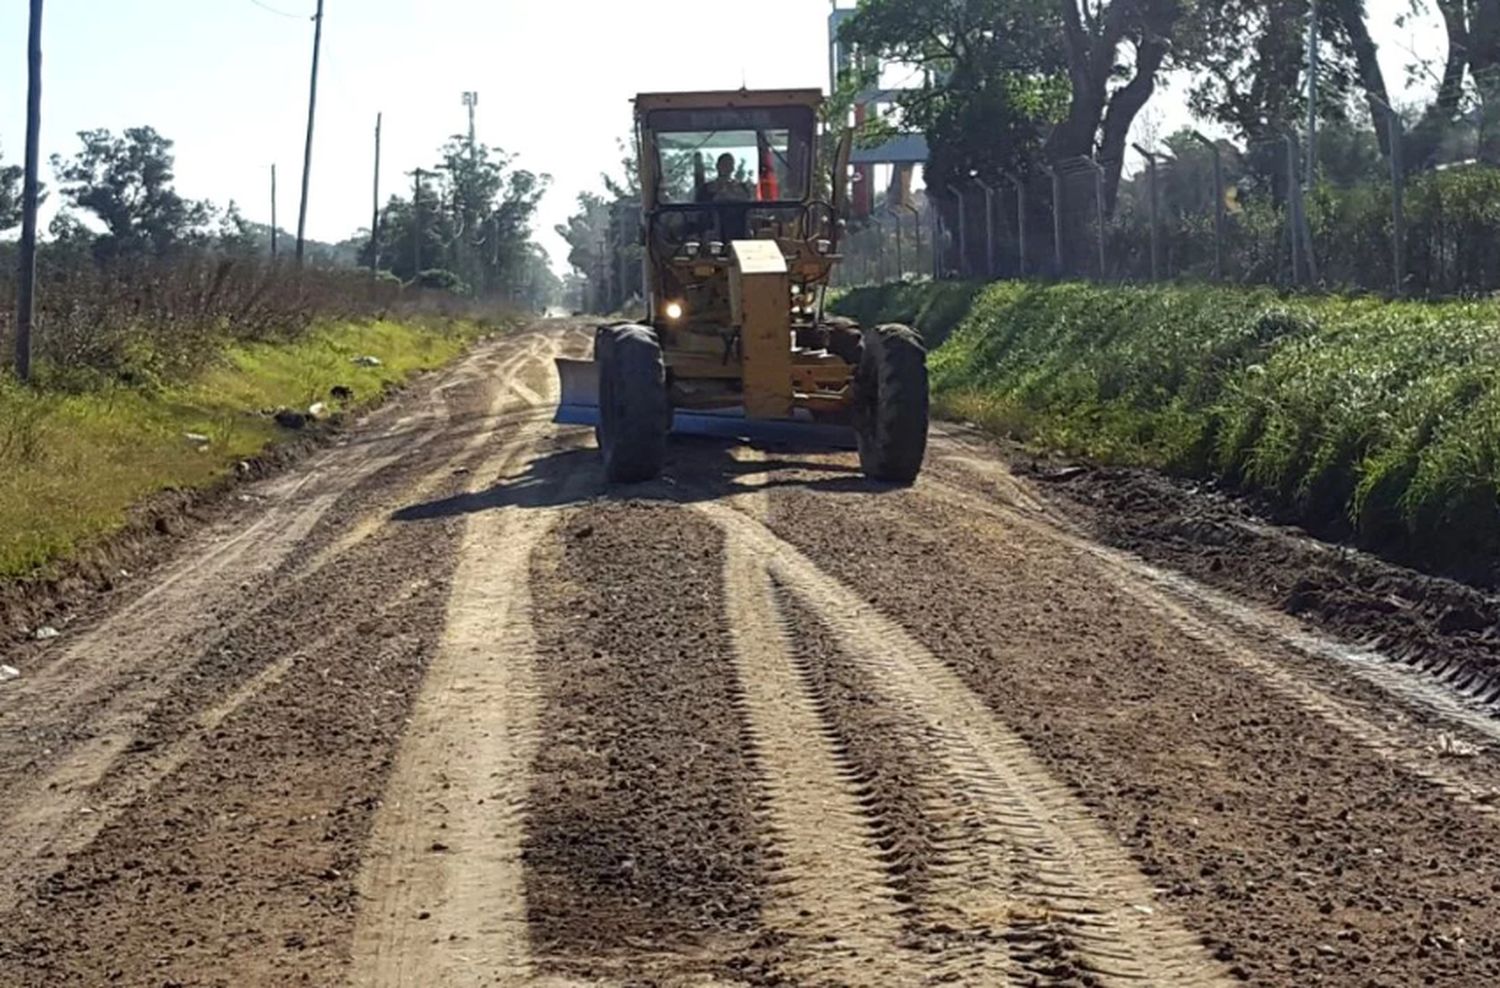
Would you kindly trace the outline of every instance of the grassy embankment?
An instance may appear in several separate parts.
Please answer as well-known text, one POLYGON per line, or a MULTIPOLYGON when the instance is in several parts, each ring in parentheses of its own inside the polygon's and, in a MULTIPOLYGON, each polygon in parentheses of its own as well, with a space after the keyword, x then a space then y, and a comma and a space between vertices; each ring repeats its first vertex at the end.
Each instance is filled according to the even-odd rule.
POLYGON ((1500 314, 1494 302, 1390 303, 1374 299, 1282 297, 1271 291, 1205 287, 1110 287, 1002 283, 980 288, 962 285, 892 286, 855 291, 838 302, 840 311, 864 321, 914 321, 934 346, 931 366, 936 408, 945 416, 968 420, 1041 449, 1060 451, 1108 463, 1148 466, 1183 475, 1214 478, 1270 499, 1290 516, 1313 528, 1461 575, 1492 579, 1500 538, 1500 314))
POLYGON ((478 324, 450 321, 431 324, 380 321, 326 325, 289 341, 235 344, 185 382, 149 387, 102 384, 80 390, 28 390, 0 382, 0 579, 28 574, 123 526, 128 508, 156 491, 207 486, 288 432, 262 412, 279 408, 307 409, 313 402, 328 401, 330 408, 348 410, 372 403, 389 387, 414 373, 450 362, 483 330, 478 324), (353 398, 343 404, 329 400, 335 385, 352 389, 353 398), (351 359, 364 354, 378 358, 380 366, 360 366, 351 359))

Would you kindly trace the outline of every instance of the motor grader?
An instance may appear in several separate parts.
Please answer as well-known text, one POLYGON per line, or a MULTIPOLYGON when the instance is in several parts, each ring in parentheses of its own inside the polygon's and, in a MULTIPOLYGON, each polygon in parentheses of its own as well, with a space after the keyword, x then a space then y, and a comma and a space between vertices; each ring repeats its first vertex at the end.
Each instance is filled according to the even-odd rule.
POLYGON ((824 315, 825 294, 836 263, 847 198, 851 134, 828 135, 828 198, 819 198, 818 160, 820 92, 812 90, 640 94, 634 101, 641 195, 647 313, 642 322, 602 325, 595 331, 594 361, 558 360, 563 392, 556 421, 594 426, 608 480, 631 484, 655 478, 663 466, 669 432, 857 448, 864 473, 877 480, 910 484, 923 465, 928 429, 928 384, 924 348, 910 328, 890 324, 866 329, 824 315))

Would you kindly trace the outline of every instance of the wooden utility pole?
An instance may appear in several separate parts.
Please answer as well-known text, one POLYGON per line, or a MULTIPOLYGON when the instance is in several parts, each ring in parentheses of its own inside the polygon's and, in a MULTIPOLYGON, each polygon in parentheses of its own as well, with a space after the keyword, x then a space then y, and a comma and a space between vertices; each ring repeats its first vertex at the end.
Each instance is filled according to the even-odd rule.
POLYGON ((422 179, 425 171, 419 167, 414 172, 414 185, 412 205, 413 211, 412 225, 413 235, 413 282, 417 281, 421 273, 421 261, 422 257, 421 244, 423 233, 421 206, 422 179))
POLYGON ((306 221, 308 210, 309 187, 312 156, 320 53, 324 11, 324 0, 318 0, 317 10, 314 16, 315 30, 306 139, 296 249, 296 259, 299 266, 304 262, 306 221))
POLYGON ((23 222, 19 254, 18 307, 15 368, 17 376, 23 381, 29 380, 31 371, 31 342, 35 310, 36 256, 42 63, 41 40, 43 0, 30 0, 30 18, 28 48, 28 89, 24 183, 22 200, 23 222))
POLYGON ((380 191, 380 172, 383 113, 378 113, 375 132, 374 181, 371 232, 370 264, 372 280, 377 276, 379 264, 380 191))
POLYGON ((270 249, 272 260, 276 259, 278 255, 278 229, 277 206, 277 165, 271 164, 271 218, 270 249))

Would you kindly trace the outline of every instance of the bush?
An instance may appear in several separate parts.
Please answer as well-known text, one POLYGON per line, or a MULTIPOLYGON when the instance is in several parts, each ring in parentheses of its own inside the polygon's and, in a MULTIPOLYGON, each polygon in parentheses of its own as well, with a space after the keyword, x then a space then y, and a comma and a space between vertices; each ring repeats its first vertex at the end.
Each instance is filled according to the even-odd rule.
POLYGON ((470 295, 470 289, 460 276, 451 271, 443 269, 428 269, 419 273, 416 278, 417 286, 424 289, 449 292, 458 295, 470 295))
MULTIPOLYGON (((446 290, 403 289, 399 280, 357 269, 298 267, 266 258, 201 251, 167 259, 135 257, 100 266, 86 253, 50 245, 39 258, 37 312, 33 348, 37 381, 41 386, 78 392, 119 385, 155 388, 189 379, 238 344, 296 341, 321 325, 376 320, 392 314, 407 318, 428 313, 444 318, 474 315, 473 303, 446 290)), ((14 246, 0 246, 0 373, 11 359, 15 311, 14 246)))
MULTIPOLYGON (((1302 523, 1431 565, 1474 575, 1490 566, 1500 544, 1500 331, 1492 303, 1387 303, 1372 299, 1287 298, 1270 291, 1201 287, 1107 287, 999 283, 980 292, 956 330, 930 360, 937 408, 1037 445, 1110 462, 1150 466, 1197 477, 1213 477, 1264 496, 1302 523)), ((956 289, 938 284, 917 289, 927 300, 883 289, 853 292, 838 303, 841 311, 869 313, 877 302, 890 301, 895 315, 919 310, 956 289)))
MULTIPOLYGON (((1500 168, 1479 164, 1414 175, 1407 180, 1405 195, 1406 243, 1405 288, 1410 295, 1436 298, 1471 296, 1500 290, 1500 168)), ((1394 267, 1391 184, 1387 181, 1338 186, 1323 183, 1306 195, 1307 212, 1322 284, 1331 288, 1391 293, 1394 267)), ((1284 205, 1267 190, 1253 188, 1238 195, 1227 216, 1224 258, 1226 277, 1241 284, 1277 284, 1289 279, 1289 262, 1284 205)), ((1213 275, 1213 212, 1195 201, 1185 206, 1164 205, 1160 231, 1163 274, 1169 277, 1208 279, 1213 275)), ((1150 222, 1145 196, 1138 180, 1123 186, 1121 204, 1108 229, 1109 278, 1144 282, 1150 279, 1150 222)))

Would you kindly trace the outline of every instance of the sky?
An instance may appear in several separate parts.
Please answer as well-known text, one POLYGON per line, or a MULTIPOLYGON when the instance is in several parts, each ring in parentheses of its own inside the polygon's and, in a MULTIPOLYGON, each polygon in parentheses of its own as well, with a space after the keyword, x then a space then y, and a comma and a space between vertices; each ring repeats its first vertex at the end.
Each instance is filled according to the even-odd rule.
MULTIPOLYGON (((567 249, 551 229, 571 212, 577 193, 598 189, 600 170, 618 171, 617 141, 630 131, 630 99, 636 92, 681 89, 827 87, 827 0, 327 0, 307 235, 337 242, 370 223, 374 116, 384 112, 383 198, 409 183, 412 168, 433 166, 442 140, 467 128, 462 92, 478 91, 478 137, 518 156, 518 165, 553 177, 536 226, 559 270, 567 249)), ((47 0, 44 28, 43 156, 76 150, 78 130, 149 125, 176 142, 178 189, 188 197, 237 202, 250 219, 270 221, 270 165, 278 164, 280 226, 295 229, 306 119, 314 0, 47 0)), ((0 156, 19 161, 24 137, 26 3, 10 0, 0 12, 0 156)), ((1441 55, 1443 35, 1431 16, 1401 29, 1394 22, 1410 0, 1367 0, 1391 86, 1403 79, 1412 54, 1441 55)), ((1151 122, 1167 133, 1187 119, 1180 81, 1160 96, 1151 122)))

